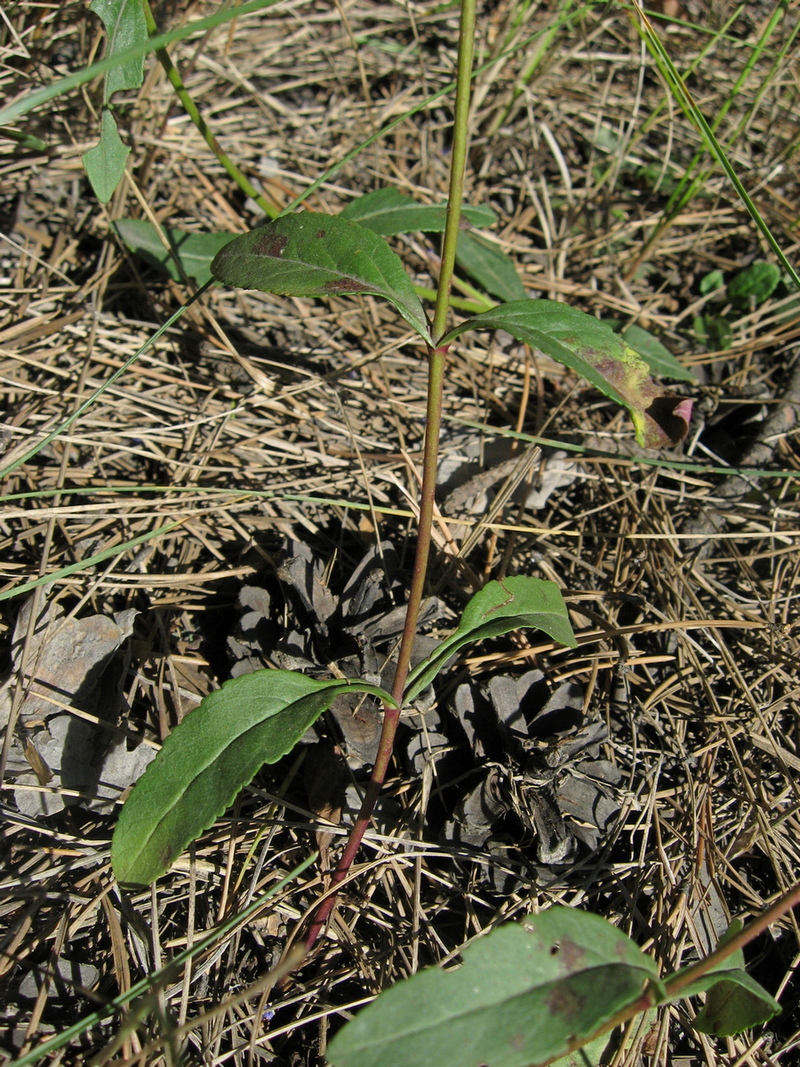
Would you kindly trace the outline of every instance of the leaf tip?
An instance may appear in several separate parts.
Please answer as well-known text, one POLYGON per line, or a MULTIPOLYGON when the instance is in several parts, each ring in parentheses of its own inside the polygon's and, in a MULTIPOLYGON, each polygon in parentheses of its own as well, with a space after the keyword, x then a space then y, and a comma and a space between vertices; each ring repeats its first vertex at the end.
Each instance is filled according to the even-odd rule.
POLYGON ((662 394, 654 398, 644 412, 643 445, 649 448, 661 448, 678 444, 688 434, 693 407, 693 399, 669 394, 662 394))

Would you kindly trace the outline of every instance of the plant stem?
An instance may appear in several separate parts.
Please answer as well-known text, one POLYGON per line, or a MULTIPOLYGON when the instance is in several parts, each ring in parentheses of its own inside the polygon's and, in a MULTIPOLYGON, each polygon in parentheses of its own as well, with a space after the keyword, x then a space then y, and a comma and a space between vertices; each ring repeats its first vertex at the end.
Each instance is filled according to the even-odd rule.
POLYGON ((469 137, 469 111, 475 23, 475 12, 476 0, 462 0, 458 58, 456 92, 446 226, 442 246, 442 258, 432 332, 435 346, 445 332, 460 220, 463 191, 463 180, 469 137))
MULTIPOLYGON (((332 887, 338 885, 347 875, 362 841, 385 780, 393 750, 424 589, 430 552, 441 418, 444 375, 447 347, 434 347, 428 350, 429 367, 422 485, 420 497, 419 528, 413 573, 392 692, 397 708, 386 707, 377 756, 361 807, 342 856, 332 877, 332 887)), ((468 126, 476 0, 462 0, 459 34, 458 62, 449 191, 446 227, 443 239, 440 272, 432 331, 435 344, 445 333, 463 195, 463 179, 468 143, 468 126)), ((307 949, 311 948, 334 906, 336 894, 331 892, 316 910, 306 940, 307 949)))
MULTIPOLYGON (((442 398, 447 346, 429 348, 426 424, 417 547, 404 627, 392 691, 393 698, 400 705, 409 668, 427 571, 431 542, 439 441, 442 411, 442 398)), ((463 178, 468 145, 468 127, 476 0, 462 0, 454 122, 446 226, 443 238, 439 281, 432 330, 434 345, 445 334, 463 197, 463 178)), ((390 742, 393 746, 395 726, 390 742)))
MULTIPOLYGON (((279 214, 276 206, 268 201, 251 183, 222 148, 206 123, 184 85, 179 71, 173 64, 165 47, 156 48, 157 56, 175 92, 189 117, 203 137, 206 143, 230 176, 243 192, 257 203, 272 220, 279 214)), ((149 0, 143 0, 143 9, 148 33, 150 37, 158 36, 158 28, 151 11, 149 0)))

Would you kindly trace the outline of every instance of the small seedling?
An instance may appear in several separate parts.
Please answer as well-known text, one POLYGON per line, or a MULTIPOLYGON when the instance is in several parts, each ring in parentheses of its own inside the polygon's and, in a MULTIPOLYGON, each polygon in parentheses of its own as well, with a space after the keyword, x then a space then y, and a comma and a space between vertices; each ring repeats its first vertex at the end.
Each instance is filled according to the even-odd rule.
POLYGON ((725 275, 719 270, 712 271, 700 280, 700 294, 710 298, 702 315, 697 316, 694 321, 694 332, 699 342, 711 348, 722 350, 729 348, 733 341, 735 324, 738 318, 754 310, 766 301, 774 293, 781 281, 780 271, 776 264, 763 261, 756 261, 732 277, 725 288, 725 275), (719 307, 719 312, 713 309, 713 303, 719 307))
MULTIPOLYGON (((212 275, 227 284, 302 297, 365 293, 388 300, 427 346, 430 372, 420 525, 414 583, 409 598, 407 622, 392 694, 380 692, 359 681, 320 683, 289 672, 264 670, 227 683, 185 719, 170 737, 125 806, 114 838, 113 859, 116 876, 124 883, 152 882, 219 815, 264 762, 274 762, 285 754, 332 701, 343 685, 379 696, 387 705, 387 722, 428 684, 452 655, 465 644, 527 626, 536 627, 564 645, 575 644, 562 596, 554 583, 521 576, 487 584, 466 607, 458 630, 409 675, 410 655, 429 551, 444 365, 450 345, 466 330, 503 330, 569 366, 631 412, 640 444, 652 447, 673 443, 685 435, 692 402, 667 394, 651 380, 646 363, 609 326, 570 306, 546 300, 514 300, 468 318, 447 333, 429 322, 400 260, 382 237, 362 225, 337 216, 303 213, 286 215, 230 242, 214 257, 212 275), (238 724, 217 738, 212 762, 207 723, 232 719, 238 724), (255 752, 247 761, 231 754, 228 745, 255 752), (252 705, 262 709, 245 719, 233 710, 252 705), (251 740, 262 721, 271 727, 251 740)), ((455 249, 459 211, 450 210, 444 245, 455 249)), ((392 731, 378 759, 389 762, 392 731)))

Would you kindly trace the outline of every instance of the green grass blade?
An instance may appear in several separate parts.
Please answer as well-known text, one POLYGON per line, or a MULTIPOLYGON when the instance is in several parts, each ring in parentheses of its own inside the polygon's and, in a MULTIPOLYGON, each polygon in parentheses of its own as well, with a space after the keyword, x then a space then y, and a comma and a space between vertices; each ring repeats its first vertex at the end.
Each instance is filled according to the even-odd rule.
POLYGON ((800 290, 800 276, 788 259, 749 195, 711 127, 696 104, 688 88, 673 63, 658 35, 653 29, 639 3, 635 1, 634 5, 639 15, 639 27, 647 46, 668 86, 684 112, 697 129, 706 147, 722 168, 747 211, 795 286, 800 290))
POLYGON ((136 537, 121 544, 115 545, 84 559, 63 567, 58 570, 0 592, 0 601, 8 600, 41 586, 51 584, 71 575, 82 572, 117 556, 159 536, 170 532, 181 525, 182 520, 178 520, 136 537))
POLYGON ((208 285, 203 287, 191 296, 188 301, 167 319, 139 349, 135 352, 99 387, 70 415, 57 427, 11 463, 0 469, 0 480, 30 460, 62 433, 79 418, 176 322, 180 319, 186 310, 205 293, 208 285))

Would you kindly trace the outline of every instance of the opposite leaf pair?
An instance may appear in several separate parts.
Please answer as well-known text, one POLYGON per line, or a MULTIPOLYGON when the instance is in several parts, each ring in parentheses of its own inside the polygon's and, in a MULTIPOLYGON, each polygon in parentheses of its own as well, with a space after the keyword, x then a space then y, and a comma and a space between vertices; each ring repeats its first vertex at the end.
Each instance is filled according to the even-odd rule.
MULTIPOLYGON (((327 710, 338 695, 348 691, 373 695, 389 706, 395 706, 390 694, 362 680, 317 680, 293 671, 261 670, 231 680, 203 700, 170 735, 123 807, 112 841, 112 863, 116 879, 123 884, 149 884, 164 873, 185 848, 213 823, 265 763, 274 763, 291 750, 311 725, 327 710)), ((488 583, 466 606, 459 627, 409 674, 404 700, 412 701, 464 645, 524 627, 537 627, 563 646, 576 647, 562 595, 554 583, 524 576, 488 583)))

